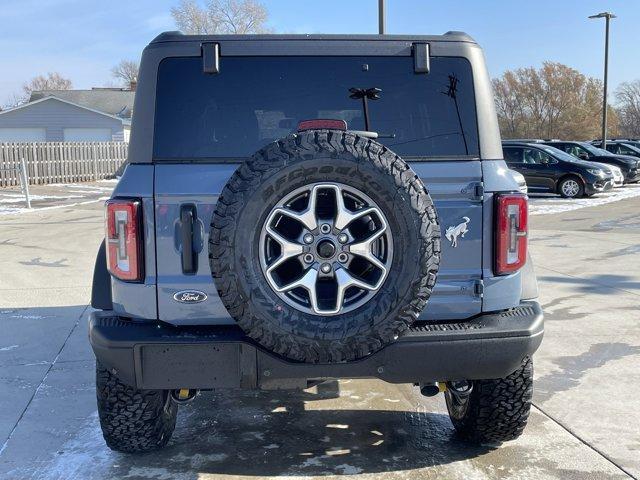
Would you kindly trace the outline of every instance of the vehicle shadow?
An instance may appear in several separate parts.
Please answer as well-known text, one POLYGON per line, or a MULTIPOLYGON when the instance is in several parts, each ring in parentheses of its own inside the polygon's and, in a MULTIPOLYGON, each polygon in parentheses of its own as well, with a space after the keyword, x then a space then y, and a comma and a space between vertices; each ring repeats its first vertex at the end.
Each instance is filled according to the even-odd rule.
POLYGON ((538 280, 555 284, 567 284, 571 286, 577 291, 584 293, 602 293, 603 286, 628 291, 640 290, 640 282, 637 281, 636 278, 629 275, 613 274, 596 274, 589 277, 581 277, 583 278, 555 275, 542 275, 538 277, 538 280))
POLYGON ((420 469, 470 459, 490 451, 493 447, 474 447, 457 439, 447 415, 406 410, 336 409, 309 410, 311 401, 334 397, 332 392, 321 392, 316 395, 306 392, 273 392, 218 394, 205 393, 182 409, 174 437, 168 447, 161 451, 140 456, 124 456, 117 463, 123 474, 128 475, 140 468, 145 471, 161 468, 170 477, 191 478, 187 472, 193 472, 194 480, 198 475, 293 476, 374 473, 420 469))

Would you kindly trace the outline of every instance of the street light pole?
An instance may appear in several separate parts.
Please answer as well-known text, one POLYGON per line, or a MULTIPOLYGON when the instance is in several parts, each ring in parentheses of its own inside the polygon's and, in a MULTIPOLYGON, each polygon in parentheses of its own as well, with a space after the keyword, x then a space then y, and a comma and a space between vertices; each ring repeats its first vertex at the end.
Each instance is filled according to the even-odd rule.
POLYGON ((605 18, 605 45, 604 68, 604 77, 603 100, 602 132, 602 148, 606 150, 607 122, 607 98, 608 76, 608 62, 609 40, 610 19, 616 18, 616 15, 610 12, 603 12, 595 15, 589 16, 590 19, 605 18))
POLYGON ((378 10, 379 30, 379 34, 385 34, 385 0, 378 0, 378 10))

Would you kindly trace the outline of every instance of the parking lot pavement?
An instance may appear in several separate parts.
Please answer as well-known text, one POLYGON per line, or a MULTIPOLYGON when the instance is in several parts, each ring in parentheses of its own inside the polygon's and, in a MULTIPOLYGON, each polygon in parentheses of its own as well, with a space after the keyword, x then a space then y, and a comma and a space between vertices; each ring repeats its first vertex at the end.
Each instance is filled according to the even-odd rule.
POLYGON ((541 292, 541 299, 545 312, 545 340, 536 357, 537 376, 534 399, 537 406, 578 437, 635 477, 640 477, 640 327, 640 198, 636 197, 620 202, 557 214, 532 217, 531 247, 541 292))
POLYGON ((103 443, 96 415, 92 355, 86 339, 86 323, 93 259, 102 235, 102 210, 100 202, 0 217, 0 330, 0 479, 195 479, 288 476, 356 475, 368 478, 440 478, 455 479, 640 478, 640 380, 637 367, 640 362, 640 331, 638 300, 640 293, 640 197, 605 205, 532 217, 531 248, 540 280, 541 298, 547 312, 546 337, 536 358, 535 406, 523 437, 500 446, 471 447, 456 440, 441 397, 423 399, 414 388, 361 380, 334 382, 299 393, 205 393, 180 410, 176 434, 166 450, 137 457, 113 453, 103 443))

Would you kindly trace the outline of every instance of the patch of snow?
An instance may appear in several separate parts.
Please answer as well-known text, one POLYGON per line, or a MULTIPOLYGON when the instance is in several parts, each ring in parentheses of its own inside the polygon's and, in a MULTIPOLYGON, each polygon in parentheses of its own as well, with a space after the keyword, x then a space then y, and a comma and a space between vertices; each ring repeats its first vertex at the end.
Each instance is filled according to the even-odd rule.
POLYGON ((361 473, 363 470, 362 468, 353 466, 346 464, 336 465, 335 469, 341 471, 339 472, 343 475, 352 475, 361 473))
MULTIPOLYGON (((90 478, 94 471, 103 470, 112 464, 113 455, 105 445, 99 426, 97 411, 95 412, 73 438, 66 442, 56 457, 51 460, 44 469, 42 464, 37 466, 39 474, 38 478, 42 480, 90 478)), ((34 478, 36 465, 21 466, 9 474, 8 478, 34 478)))
POLYGON ((590 198, 583 198, 570 200, 555 196, 553 197, 548 196, 542 197, 535 196, 529 198, 529 215, 536 215, 553 214, 576 210, 584 208, 598 206, 640 196, 640 185, 634 184, 603 193, 590 198))
POLYGON ((320 457, 315 457, 309 458, 302 463, 300 465, 301 468, 318 467, 322 467, 323 465, 322 460, 323 458, 327 458, 326 456, 322 456, 320 457))
POLYGON ((124 478, 143 478, 159 480, 175 480, 177 477, 171 472, 165 468, 151 467, 131 467, 128 474, 124 478))
POLYGON ((77 206, 90 204, 108 200, 111 197, 105 196, 96 199, 80 202, 44 207, 38 207, 30 209, 23 207, 0 207, 0 215, 23 214, 28 213, 39 212, 64 208, 69 208, 77 206))
POLYGON ((327 423, 326 428, 341 429, 348 429, 349 427, 349 425, 343 424, 328 424, 327 423))
POLYGON ((83 190, 92 193, 108 191, 112 191, 114 187, 94 185, 82 184, 71 184, 56 184, 50 185, 63 189, 68 189, 74 192, 78 192, 79 190, 83 190))
MULTIPOLYGON (((67 195, 63 196, 59 195, 30 195, 30 199, 32 202, 42 200, 58 199, 62 200, 76 198, 85 198, 85 195, 67 195)), ((0 194, 0 203, 19 203, 26 202, 25 196, 21 194, 0 194), (9 197, 7 198, 1 198, 3 197, 9 197)))

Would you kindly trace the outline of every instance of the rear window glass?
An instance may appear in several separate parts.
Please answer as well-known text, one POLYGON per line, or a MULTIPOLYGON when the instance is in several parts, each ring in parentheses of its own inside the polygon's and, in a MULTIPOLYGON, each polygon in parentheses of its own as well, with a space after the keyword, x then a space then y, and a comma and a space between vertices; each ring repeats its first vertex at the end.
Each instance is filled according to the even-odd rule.
POLYGON ((263 146, 296 130, 299 121, 314 119, 344 119, 350 130, 365 130, 362 100, 350 98, 350 88, 381 88, 380 99, 369 101, 370 130, 391 137, 378 139, 400 155, 409 157, 448 156, 478 156, 478 138, 471 66, 466 59, 445 57, 432 58, 430 74, 414 74, 413 57, 221 57, 220 74, 203 74, 201 58, 168 58, 159 67, 157 89, 154 152, 155 159, 192 159, 248 157, 263 146))

